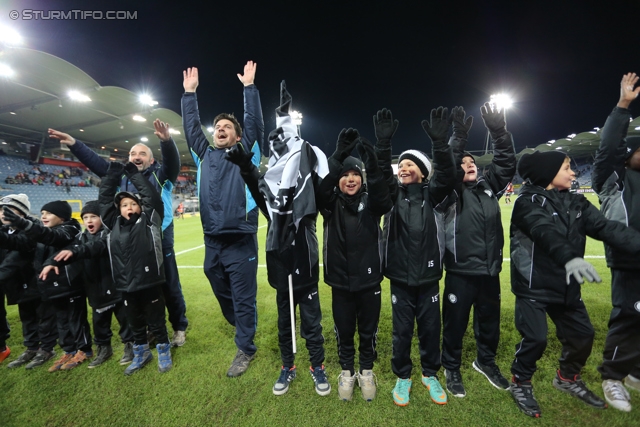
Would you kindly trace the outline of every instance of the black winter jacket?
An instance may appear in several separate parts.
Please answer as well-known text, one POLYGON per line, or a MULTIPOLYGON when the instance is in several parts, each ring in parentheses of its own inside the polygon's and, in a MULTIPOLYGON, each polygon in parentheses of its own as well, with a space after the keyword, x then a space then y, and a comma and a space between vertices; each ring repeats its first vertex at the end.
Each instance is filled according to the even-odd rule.
MULTIPOLYGON (((626 226, 640 232, 640 172, 624 166, 627 153, 625 139, 629 126, 631 115, 628 109, 616 107, 608 118, 602 130, 600 145, 596 155, 592 173, 592 184, 594 191, 598 194, 601 205, 601 212, 609 219, 622 223, 626 226)), ((636 255, 605 244, 605 251, 607 264, 610 268, 639 270, 640 266, 636 255)))
MULTIPOLYGON (((515 174, 517 164, 511 133, 507 132, 504 136, 494 141, 494 159, 477 182, 462 182, 463 174, 447 201, 449 205, 445 214, 445 225, 446 247, 444 262, 445 267, 448 272, 467 275, 481 275, 498 276, 502 268, 504 238, 499 200, 507 186, 515 174)), ((456 160, 461 164, 462 154, 465 150, 467 140, 454 137, 450 141, 456 160)))
MULTIPOLYGON (((35 272, 33 265, 35 250, 35 245, 31 246, 29 250, 9 250, 0 245, 0 287, 7 298, 7 304, 12 305, 37 299, 40 299, 40 294, 37 289, 35 272)), ((24 234, 23 230, 14 230, 4 224, 0 229, 0 233, 7 236, 24 234)))
POLYGON ((640 254, 640 233, 630 230, 621 223, 608 220, 584 196, 566 191, 545 190, 541 187, 525 183, 521 189, 519 195, 514 204, 510 230, 511 246, 511 278, 512 292, 519 297, 528 298, 545 303, 573 305, 580 301, 580 286, 572 276, 569 286, 566 282, 565 264, 574 258, 584 256, 586 236, 604 241, 619 248, 624 248, 636 254, 640 254))

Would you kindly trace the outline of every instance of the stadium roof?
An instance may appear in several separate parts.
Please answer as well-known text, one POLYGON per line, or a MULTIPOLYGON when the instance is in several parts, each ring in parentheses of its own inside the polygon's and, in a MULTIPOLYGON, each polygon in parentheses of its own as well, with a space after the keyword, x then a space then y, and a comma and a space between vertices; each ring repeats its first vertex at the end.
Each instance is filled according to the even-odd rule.
POLYGON ((172 129, 180 132, 172 135, 178 147, 183 165, 193 165, 193 160, 189 152, 184 135, 181 116, 170 109, 151 107, 140 102, 139 95, 123 88, 111 86, 103 87, 82 70, 62 59, 44 52, 23 48, 0 48, 0 64, 8 67, 12 75, 0 78, 0 138, 8 141, 42 143, 53 146, 60 144, 47 138, 47 129, 52 128, 69 134, 93 147, 126 155, 131 146, 148 138, 146 144, 154 149, 154 156, 161 160, 160 152, 156 150, 158 138, 154 134, 153 121, 157 118, 168 123, 172 129), (72 99, 68 93, 72 90, 89 97, 90 101, 83 102, 72 99), (139 116, 146 121, 135 121, 133 116, 139 116))

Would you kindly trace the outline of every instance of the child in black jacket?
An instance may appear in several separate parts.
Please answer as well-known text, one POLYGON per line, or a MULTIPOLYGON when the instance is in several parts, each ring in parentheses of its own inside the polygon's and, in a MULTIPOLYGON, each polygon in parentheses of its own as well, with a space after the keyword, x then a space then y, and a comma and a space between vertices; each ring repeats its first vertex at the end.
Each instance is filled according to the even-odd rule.
MULTIPOLYGON (((61 251, 53 259, 55 263, 62 263, 99 256, 108 253, 111 261, 113 278, 116 284, 116 289, 124 293, 127 319, 134 335, 134 361, 125 369, 125 375, 130 375, 139 370, 153 359, 147 339, 147 326, 157 339, 158 361, 158 368, 161 373, 172 369, 172 363, 169 341, 165 321, 164 301, 161 286, 165 278, 164 274, 161 241, 161 228, 163 213, 163 205, 159 194, 144 176, 140 174, 135 164, 129 163, 125 166, 113 161, 109 167, 108 173, 102 182, 99 196, 101 216, 107 226, 111 225, 111 233, 101 239, 61 251), (126 192, 116 193, 123 171, 138 190, 137 194, 126 192)), ((49 271, 58 267, 51 263, 42 270, 41 277, 45 278, 49 271)))

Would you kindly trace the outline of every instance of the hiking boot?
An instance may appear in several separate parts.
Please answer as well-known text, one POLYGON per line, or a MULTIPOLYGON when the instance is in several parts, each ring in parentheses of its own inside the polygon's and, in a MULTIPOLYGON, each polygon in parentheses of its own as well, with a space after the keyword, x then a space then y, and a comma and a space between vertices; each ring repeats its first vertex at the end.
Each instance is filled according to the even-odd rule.
POLYGON ((377 388, 376 381, 376 377, 372 370, 362 370, 362 372, 357 376, 358 380, 358 384, 361 390, 362 396, 364 400, 368 401, 372 401, 376 396, 377 388))
POLYGON ((461 398, 466 396, 466 392, 464 387, 462 378, 461 374, 459 370, 447 370, 445 369, 444 373, 446 380, 446 389, 455 397, 459 397, 461 398))
POLYGON ((531 417, 538 418, 541 416, 541 411, 537 401, 533 393, 533 387, 530 380, 528 381, 516 382, 514 377, 509 390, 519 409, 525 414, 531 417))
POLYGON ((31 350, 27 349, 15 360, 11 362, 6 366, 9 368, 14 368, 19 367, 28 363, 33 359, 34 359, 37 354, 37 350, 31 350))
POLYGON ((398 378, 395 386, 392 392, 394 403, 399 406, 406 406, 409 404, 412 381, 410 378, 406 379, 398 378))
POLYGON ((83 352, 82 350, 78 350, 73 357, 73 358, 60 367, 60 370, 70 370, 76 367, 80 364, 92 357, 93 357, 93 352, 83 352))
POLYGON ((50 351, 39 349, 36 354, 30 362, 26 365, 25 369, 32 369, 36 367, 40 366, 49 360, 53 358, 56 354, 54 350, 50 351))
POLYGON ((328 381, 326 375, 324 365, 314 367, 310 367, 310 373, 314 381, 315 385, 315 390, 320 396, 324 396, 329 395, 331 390, 331 386, 328 381))
POLYGON ((630 395, 624 386, 621 381, 608 379, 602 382, 602 386, 606 402, 616 409, 626 412, 630 412, 632 408, 630 401, 630 395))
POLYGON ((171 342, 171 346, 176 347, 180 347, 184 345, 186 341, 186 332, 184 331, 174 331, 171 342))
POLYGON ((63 365, 70 361, 75 355, 75 353, 69 353, 65 352, 62 356, 61 358, 54 362, 54 363, 48 370, 48 372, 55 372, 61 369, 63 365))
POLYGON ((640 392, 640 379, 637 378, 631 375, 628 375, 624 380, 624 384, 628 389, 632 389, 636 391, 640 392))
POLYGON ((575 375, 572 380, 561 377, 559 369, 556 376, 553 381, 553 386, 557 389, 576 397, 593 407, 599 409, 605 409, 607 405, 604 400, 603 400, 588 389, 586 385, 579 375, 575 375))
POLYGON ((133 349, 133 343, 131 342, 128 342, 124 343, 124 348, 123 355, 119 362, 120 365, 126 365, 132 362, 134 358, 133 349))
POLYGON ((97 350, 97 354, 94 360, 89 363, 88 368, 94 368, 102 364, 107 360, 113 355, 113 351, 111 345, 98 345, 97 350))
POLYGON ((341 374, 338 377, 338 394, 340 399, 344 401, 351 401, 352 399, 355 384, 356 376, 351 374, 350 370, 342 370, 341 374))
POLYGON ((482 365, 476 358, 472 365, 475 370, 483 374, 495 388, 502 390, 508 390, 510 385, 508 380, 502 375, 497 365, 496 364, 490 365, 482 365))
POLYGON ((242 375, 248 368, 251 361, 254 357, 254 355, 249 355, 238 349, 234 359, 227 373, 227 377, 238 377, 242 375))
POLYGON ((274 395, 283 395, 288 391, 290 383, 295 379, 296 375, 296 367, 294 366, 291 368, 282 366, 280 374, 277 380, 272 389, 274 395))
POLYGON ((141 369, 153 359, 153 356, 149 349, 149 344, 139 345, 134 344, 133 349, 134 357, 132 363, 125 369, 124 374, 127 375, 131 375, 141 369))
MULTIPOLYGON (((422 381, 423 385, 429 390, 430 396, 433 402, 440 405, 443 405, 447 403, 447 396, 440 383, 436 376, 429 376, 429 377, 422 375, 422 381)), ((460 386, 462 386, 461 377, 458 370, 454 372, 458 372, 458 376, 460 381, 460 386)), ((447 372, 445 369, 445 374, 447 372)))
POLYGON ((5 346, 5 350, 1 351, 0 354, 0 363, 2 363, 11 353, 9 346, 5 346))
POLYGON ((168 342, 164 344, 157 344, 156 346, 158 354, 158 368, 159 372, 163 373, 169 371, 173 365, 170 350, 171 346, 168 342))

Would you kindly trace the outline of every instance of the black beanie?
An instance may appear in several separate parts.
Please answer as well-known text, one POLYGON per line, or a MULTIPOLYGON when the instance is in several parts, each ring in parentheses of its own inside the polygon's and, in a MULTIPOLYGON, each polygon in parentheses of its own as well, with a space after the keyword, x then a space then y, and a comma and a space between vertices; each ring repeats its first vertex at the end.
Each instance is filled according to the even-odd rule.
POLYGON ((364 166, 362 162, 358 159, 354 157, 350 156, 343 161, 342 167, 340 172, 340 176, 351 170, 353 170, 360 174, 360 175, 364 180, 363 172, 364 166))
POLYGON ((475 157, 470 153, 466 151, 465 150, 462 154, 461 158, 467 157, 471 157, 474 161, 475 163, 475 157))
POLYGON ((122 192, 117 193, 114 199, 115 206, 119 208, 120 202, 121 204, 122 199, 127 198, 129 198, 135 201, 139 204, 141 205, 141 202, 139 194, 125 191, 120 191, 122 192))
POLYGON ((633 137, 627 137, 626 140, 626 153, 625 160, 628 160, 639 148, 640 150, 640 137, 636 136, 631 136, 633 137))
POLYGON ((100 216, 99 204, 97 200, 93 200, 86 203, 83 207, 81 211, 81 217, 82 217, 86 214, 93 214, 99 216, 100 216))
POLYGON ((545 152, 535 151, 530 154, 524 154, 520 159, 517 166, 518 173, 524 179, 535 185, 545 188, 551 183, 559 171, 567 156, 567 154, 561 151, 547 151, 545 152))
POLYGON ((51 213, 65 221, 71 220, 72 209, 68 202, 61 200, 57 201, 53 201, 46 204, 42 206, 41 211, 46 211, 51 213))

